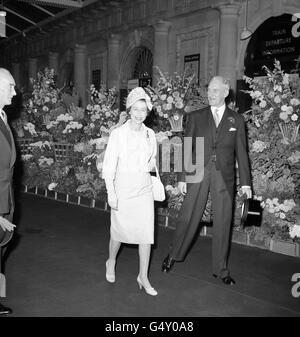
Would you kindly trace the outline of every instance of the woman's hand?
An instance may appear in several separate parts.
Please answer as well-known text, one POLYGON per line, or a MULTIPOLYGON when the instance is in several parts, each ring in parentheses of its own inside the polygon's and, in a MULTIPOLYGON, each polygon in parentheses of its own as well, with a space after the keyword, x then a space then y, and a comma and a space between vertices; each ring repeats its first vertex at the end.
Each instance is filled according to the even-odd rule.
POLYGON ((108 203, 111 208, 111 209, 118 210, 118 200, 116 195, 108 195, 108 203))

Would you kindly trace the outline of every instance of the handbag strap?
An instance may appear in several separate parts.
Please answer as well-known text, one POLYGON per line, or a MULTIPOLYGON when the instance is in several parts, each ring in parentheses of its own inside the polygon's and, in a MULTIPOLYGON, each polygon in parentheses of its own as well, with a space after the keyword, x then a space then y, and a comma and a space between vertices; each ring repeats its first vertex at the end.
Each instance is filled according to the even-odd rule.
POLYGON ((160 181, 161 181, 158 169, 156 165, 155 164, 156 176, 160 181))

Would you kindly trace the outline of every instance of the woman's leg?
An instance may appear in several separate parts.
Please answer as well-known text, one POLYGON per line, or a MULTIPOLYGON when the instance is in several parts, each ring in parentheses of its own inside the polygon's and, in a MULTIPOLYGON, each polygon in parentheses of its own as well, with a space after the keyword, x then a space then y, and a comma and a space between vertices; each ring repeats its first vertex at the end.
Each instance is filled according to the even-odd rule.
POLYGON ((145 288, 150 288, 152 287, 148 279, 148 270, 150 257, 151 249, 151 244, 139 244, 139 258, 140 262, 139 267, 139 277, 145 288))
POLYGON ((107 261, 107 273, 111 275, 111 274, 115 274, 114 273, 116 258, 117 254, 121 245, 121 242, 110 239, 109 246, 109 257, 107 261))

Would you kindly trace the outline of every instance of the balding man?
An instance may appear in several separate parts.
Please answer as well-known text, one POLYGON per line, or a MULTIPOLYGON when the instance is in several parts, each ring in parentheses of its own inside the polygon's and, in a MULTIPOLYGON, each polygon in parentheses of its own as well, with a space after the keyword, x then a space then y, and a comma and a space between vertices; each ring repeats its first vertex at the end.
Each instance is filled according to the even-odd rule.
POLYGON ((235 173, 235 163, 237 158, 240 182, 242 191, 248 198, 252 197, 249 162, 246 146, 245 124, 242 116, 225 105, 225 98, 229 95, 230 86, 228 81, 220 76, 216 76, 211 79, 208 88, 208 95, 209 107, 190 113, 185 132, 185 142, 191 136, 193 146, 190 155, 185 152, 185 161, 188 155, 195 160, 198 151, 195 145, 197 138, 204 140, 204 173, 200 180, 194 179, 185 167, 178 177, 178 186, 182 194, 186 195, 178 217, 172 246, 169 254, 165 259, 162 266, 163 271, 168 272, 176 261, 183 261, 194 237, 204 212, 210 191, 211 196, 213 216, 212 273, 214 277, 219 277, 226 285, 232 285, 236 283, 230 275, 228 267, 228 259, 234 195, 235 173))
MULTIPOLYGON (((0 239, 0 297, 5 297, 5 277, 2 272, 1 263, 3 254, 3 248, 9 240, 8 232, 12 232, 14 225, 12 225, 14 206, 13 188, 12 183, 14 165, 16 157, 16 151, 13 136, 7 121, 7 116, 3 109, 5 105, 10 105, 14 96, 16 95, 15 88, 15 82, 9 71, 3 68, 0 68, 0 239)), ((0 303, 0 315, 8 314, 12 312, 11 308, 6 307, 0 303)))

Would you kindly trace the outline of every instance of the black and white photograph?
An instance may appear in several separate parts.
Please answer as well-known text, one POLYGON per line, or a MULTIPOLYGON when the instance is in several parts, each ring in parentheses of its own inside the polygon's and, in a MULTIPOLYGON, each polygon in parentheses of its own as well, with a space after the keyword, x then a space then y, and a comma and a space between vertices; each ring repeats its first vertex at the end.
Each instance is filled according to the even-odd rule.
MULTIPOLYGON (((206 318, 235 318, 300 317, 300 1, 294 0, 0 0, 0 312, 1 324, 12 327, 11 318, 98 318, 94 322, 98 332, 105 335, 201 335, 206 318)), ((256 323, 244 324, 258 333, 256 323)), ((45 321, 44 330, 55 326, 45 321)), ((223 326, 210 320, 208 326, 223 326)), ((271 328, 280 324, 272 321, 271 328)))

